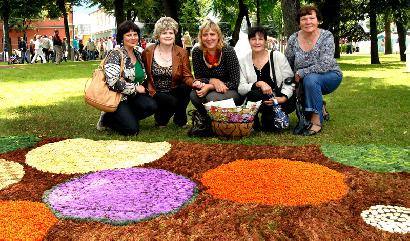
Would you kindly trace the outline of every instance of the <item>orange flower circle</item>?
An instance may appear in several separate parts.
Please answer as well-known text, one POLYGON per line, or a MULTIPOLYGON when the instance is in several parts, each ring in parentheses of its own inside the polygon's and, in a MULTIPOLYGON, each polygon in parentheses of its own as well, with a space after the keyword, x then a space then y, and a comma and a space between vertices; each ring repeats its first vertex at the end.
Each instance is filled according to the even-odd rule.
POLYGON ((50 211, 45 204, 36 202, 24 201, 0 201, 0 240, 43 240, 49 229, 57 222, 57 218, 50 211))
POLYGON ((257 160, 239 160, 226 164, 222 165, 203 174, 201 181, 208 188, 207 192, 218 198, 244 203, 256 203, 272 205, 283 205, 287 206, 308 205, 316 205, 330 201, 340 199, 348 192, 348 188, 344 181, 345 175, 336 171, 320 165, 311 163, 281 159, 261 159, 257 160))

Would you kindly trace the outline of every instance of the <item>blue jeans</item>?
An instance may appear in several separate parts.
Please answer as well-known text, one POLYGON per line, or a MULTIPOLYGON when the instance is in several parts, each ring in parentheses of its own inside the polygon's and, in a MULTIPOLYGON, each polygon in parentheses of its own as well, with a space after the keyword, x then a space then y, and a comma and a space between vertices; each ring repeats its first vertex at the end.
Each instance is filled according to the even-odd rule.
POLYGON ((323 95, 331 93, 340 85, 342 78, 338 73, 333 71, 330 71, 325 73, 311 73, 306 75, 303 79, 304 103, 304 107, 305 112, 319 114, 321 123, 323 122, 323 95))

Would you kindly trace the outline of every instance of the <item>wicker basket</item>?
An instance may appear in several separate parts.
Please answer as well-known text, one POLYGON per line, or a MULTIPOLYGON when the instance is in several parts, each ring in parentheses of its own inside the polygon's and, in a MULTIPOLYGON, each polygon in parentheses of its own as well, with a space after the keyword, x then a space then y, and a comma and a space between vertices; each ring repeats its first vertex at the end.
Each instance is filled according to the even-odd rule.
POLYGON ((249 136, 250 135, 252 131, 253 121, 244 123, 240 122, 234 122, 230 123, 228 122, 212 121, 212 128, 213 132, 221 138, 224 139, 240 139, 243 137, 249 136))

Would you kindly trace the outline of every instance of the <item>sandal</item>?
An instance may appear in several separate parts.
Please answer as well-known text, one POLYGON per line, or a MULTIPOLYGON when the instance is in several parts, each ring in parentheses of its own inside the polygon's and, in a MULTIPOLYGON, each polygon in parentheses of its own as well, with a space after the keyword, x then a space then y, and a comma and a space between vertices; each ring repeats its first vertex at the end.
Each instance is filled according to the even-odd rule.
POLYGON ((326 107, 326 103, 327 102, 323 101, 323 109, 322 107, 323 118, 325 121, 329 121, 330 119, 330 114, 327 110, 326 107))
POLYGON ((320 131, 321 133, 322 125, 318 124, 313 124, 313 122, 310 128, 305 130, 303 133, 304 136, 312 136, 318 134, 320 131), (311 128, 314 126, 320 127, 320 129, 316 131, 311 128))

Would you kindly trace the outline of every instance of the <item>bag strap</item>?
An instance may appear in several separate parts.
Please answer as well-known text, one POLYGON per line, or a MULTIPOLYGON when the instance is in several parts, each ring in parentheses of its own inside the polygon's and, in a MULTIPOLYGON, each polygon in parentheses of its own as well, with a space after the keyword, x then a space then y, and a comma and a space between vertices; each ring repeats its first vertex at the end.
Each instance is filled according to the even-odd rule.
POLYGON ((121 76, 124 70, 124 64, 125 66, 124 59, 124 55, 121 49, 117 48, 113 50, 100 62, 99 67, 100 69, 104 70, 104 66, 109 55, 110 54, 114 51, 118 51, 119 52, 121 56, 120 61, 120 76, 121 76))
POLYGON ((271 68, 270 73, 272 81, 274 84, 275 93, 276 95, 280 93, 281 93, 279 87, 277 85, 277 81, 275 76, 275 81, 273 81, 273 73, 275 72, 275 68, 273 58, 273 51, 270 51, 270 58, 271 68))

